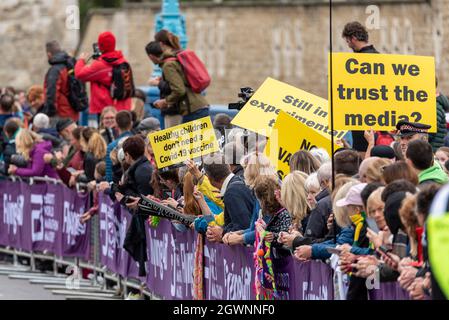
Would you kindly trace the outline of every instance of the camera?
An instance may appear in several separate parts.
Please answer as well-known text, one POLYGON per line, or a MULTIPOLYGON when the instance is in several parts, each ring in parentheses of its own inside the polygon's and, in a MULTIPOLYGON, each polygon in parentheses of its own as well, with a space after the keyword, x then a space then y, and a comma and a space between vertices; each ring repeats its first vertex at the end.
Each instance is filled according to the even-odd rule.
POLYGON ((94 52, 92 56, 92 59, 96 60, 99 59, 102 54, 102 52, 100 51, 98 43, 94 43, 93 46, 93 52, 94 52))
POLYGON ((236 103, 233 103, 229 104, 228 108, 231 110, 238 110, 240 111, 249 100, 250 100, 254 93, 254 91, 252 88, 248 87, 245 87, 240 89, 240 94, 239 92, 238 97, 242 99, 242 100, 236 103))
POLYGON ((19 168, 25 168, 28 166, 28 162, 22 155, 18 154, 13 154, 15 155, 12 155, 10 160, 10 164, 14 165, 19 168))

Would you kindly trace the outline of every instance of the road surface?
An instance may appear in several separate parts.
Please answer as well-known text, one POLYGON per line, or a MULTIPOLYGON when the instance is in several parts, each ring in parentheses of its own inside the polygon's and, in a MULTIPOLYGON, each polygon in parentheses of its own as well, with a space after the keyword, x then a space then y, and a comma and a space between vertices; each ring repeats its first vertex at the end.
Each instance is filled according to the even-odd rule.
POLYGON ((14 280, 10 279, 5 275, 0 275, 0 300, 65 300, 64 296, 57 295, 53 295, 51 291, 43 289, 43 286, 39 285, 30 284, 28 280, 14 280))

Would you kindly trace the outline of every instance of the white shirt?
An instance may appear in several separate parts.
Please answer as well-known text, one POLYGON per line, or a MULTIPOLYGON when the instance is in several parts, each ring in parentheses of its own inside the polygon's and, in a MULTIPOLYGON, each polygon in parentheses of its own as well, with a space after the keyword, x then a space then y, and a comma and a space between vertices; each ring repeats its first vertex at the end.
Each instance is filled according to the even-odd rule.
POLYGON ((232 173, 224 180, 220 193, 221 197, 225 197, 224 196, 226 192, 230 181, 235 175, 232 173))

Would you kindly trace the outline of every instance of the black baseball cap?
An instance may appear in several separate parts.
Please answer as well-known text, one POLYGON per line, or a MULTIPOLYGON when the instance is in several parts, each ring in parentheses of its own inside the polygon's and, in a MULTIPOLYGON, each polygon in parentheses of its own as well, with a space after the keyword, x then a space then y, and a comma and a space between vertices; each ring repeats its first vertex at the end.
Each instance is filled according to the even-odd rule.
POLYGON ((378 145, 374 147, 373 147, 370 154, 371 157, 376 157, 388 159, 394 159, 395 157, 395 153, 393 149, 389 146, 385 145, 378 145))

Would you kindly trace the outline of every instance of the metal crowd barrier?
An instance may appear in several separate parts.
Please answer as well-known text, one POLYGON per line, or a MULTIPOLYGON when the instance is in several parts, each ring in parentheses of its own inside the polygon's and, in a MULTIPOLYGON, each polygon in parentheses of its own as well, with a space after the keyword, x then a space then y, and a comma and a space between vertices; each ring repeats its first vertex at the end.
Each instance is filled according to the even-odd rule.
MULTIPOLYGON (((108 289, 106 279, 116 284, 116 294, 123 298, 127 297, 130 288, 138 291, 151 300, 159 300, 161 299, 147 288, 145 283, 141 283, 139 279, 129 278, 124 278, 120 275, 113 273, 100 263, 100 252, 101 248, 100 241, 100 220, 99 213, 90 219, 91 227, 91 249, 90 258, 88 262, 78 258, 73 258, 59 257, 54 254, 50 254, 47 252, 28 252, 10 247, 0 247, 0 253, 12 256, 13 262, 13 267, 20 271, 25 271, 29 268, 20 268, 19 257, 30 258, 29 272, 36 273, 36 259, 53 262, 53 276, 63 278, 62 274, 58 272, 58 266, 62 266, 67 268, 88 269, 93 271, 93 276, 90 285, 100 287, 104 290, 108 289), (102 284, 98 280, 100 275, 103 279, 102 284)), ((13 182, 28 182, 31 186, 35 183, 47 183, 64 185, 63 181, 47 177, 34 177, 25 179, 15 176, 10 176, 6 178, 13 182)), ((77 183, 75 190, 79 193, 86 190, 87 185, 82 183, 77 183)), ((89 297, 95 297, 95 294, 86 293, 84 296, 89 297)), ((66 272, 64 275, 69 276, 66 272)))

